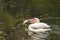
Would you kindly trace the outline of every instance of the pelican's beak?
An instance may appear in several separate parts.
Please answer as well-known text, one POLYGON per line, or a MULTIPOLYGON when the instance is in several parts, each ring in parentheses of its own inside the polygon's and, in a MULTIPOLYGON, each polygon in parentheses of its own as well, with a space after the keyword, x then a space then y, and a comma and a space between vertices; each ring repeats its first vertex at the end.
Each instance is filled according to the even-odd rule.
POLYGON ((23 25, 27 23, 29 20, 28 19, 23 21, 23 25))

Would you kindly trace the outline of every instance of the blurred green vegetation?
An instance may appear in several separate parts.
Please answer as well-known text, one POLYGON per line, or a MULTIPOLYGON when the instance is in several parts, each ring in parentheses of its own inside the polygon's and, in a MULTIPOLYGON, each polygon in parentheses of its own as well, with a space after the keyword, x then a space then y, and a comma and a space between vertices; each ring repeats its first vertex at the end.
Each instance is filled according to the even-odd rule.
MULTIPOLYGON (((55 17, 60 17, 60 0, 0 0, 0 40, 24 40, 24 38, 29 38, 28 37, 28 36, 26 32, 25 33, 25 29, 29 26, 27 25, 22 25, 23 20, 29 18, 35 17, 42 18, 55 17)), ((60 40, 60 33, 59 35, 57 34, 53 34, 55 33, 51 34, 49 37, 49 40, 60 40)), ((54 20, 50 22, 51 21, 47 20, 43 21, 49 24, 50 23, 51 25, 56 24, 54 25, 58 24, 57 25, 59 24, 60 26, 60 20, 55 20, 54 22, 54 20)), ((27 40, 28 39, 26 39, 26 40, 27 40)))

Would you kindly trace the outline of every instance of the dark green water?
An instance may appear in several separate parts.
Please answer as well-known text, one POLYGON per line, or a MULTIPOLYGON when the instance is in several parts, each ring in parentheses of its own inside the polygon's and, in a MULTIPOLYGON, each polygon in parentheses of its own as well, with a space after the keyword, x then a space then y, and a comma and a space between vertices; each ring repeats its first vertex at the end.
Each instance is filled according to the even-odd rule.
MULTIPOLYGON (((14 25, 13 22, 13 21, 12 22, 10 18, 7 18, 11 21, 9 22, 6 17, 4 21, 4 18, 2 18, 1 23, 2 21, 0 28, 0 40, 29 40, 28 32, 24 30, 27 28, 28 28, 28 24, 22 25, 22 19, 17 21, 14 25), (6 19, 6 23, 5 21, 6 19), (5 23, 4 24, 4 22, 5 22, 5 23), (19 24, 19 22, 20 22, 20 23, 19 24), (13 24, 13 27, 12 25, 13 24), (9 25, 9 26, 8 27, 8 25, 9 25), (10 27, 10 25, 11 25, 11 26, 10 27)), ((49 40, 60 40, 60 19, 44 19, 46 20, 42 20, 40 21, 46 23, 51 26, 52 31, 51 31, 49 36, 48 39, 49 40)), ((15 21, 16 21, 16 20, 15 19, 15 21)), ((13 20, 13 19, 12 19, 12 20, 13 20)))

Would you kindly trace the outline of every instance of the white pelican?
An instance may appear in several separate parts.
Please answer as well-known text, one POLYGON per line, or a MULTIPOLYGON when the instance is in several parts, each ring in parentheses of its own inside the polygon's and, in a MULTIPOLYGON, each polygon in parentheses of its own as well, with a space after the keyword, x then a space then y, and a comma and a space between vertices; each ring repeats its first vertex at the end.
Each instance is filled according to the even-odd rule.
POLYGON ((41 23, 38 18, 34 18, 30 19, 24 20, 23 24, 27 23, 27 22, 31 23, 28 28, 29 31, 28 32, 29 35, 32 35, 34 33, 39 33, 43 32, 44 34, 44 32, 52 30, 51 28, 50 30, 50 26, 45 23, 41 23))

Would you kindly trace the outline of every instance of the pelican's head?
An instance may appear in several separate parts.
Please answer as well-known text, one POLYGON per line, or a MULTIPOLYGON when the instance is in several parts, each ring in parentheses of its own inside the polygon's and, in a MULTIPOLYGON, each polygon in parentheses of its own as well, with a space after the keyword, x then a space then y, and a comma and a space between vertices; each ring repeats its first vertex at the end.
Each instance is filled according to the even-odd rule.
POLYGON ((32 18, 36 21, 35 22, 39 23, 40 21, 40 19, 38 18, 32 18))
POLYGON ((41 22, 39 20, 39 19, 40 18, 31 18, 33 19, 28 19, 24 20, 23 24, 28 23, 32 23, 30 24, 35 23, 41 22))

